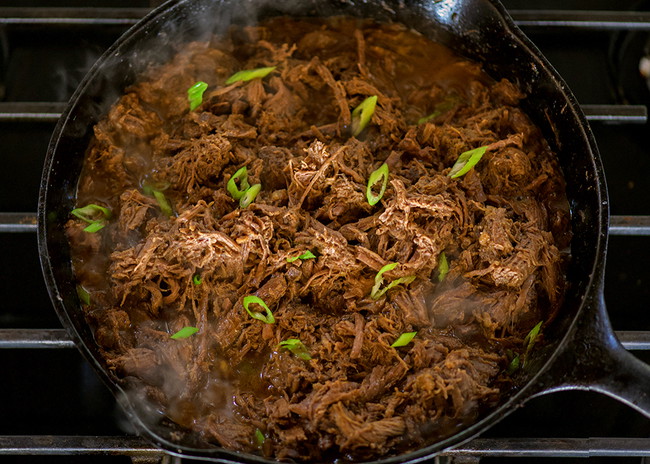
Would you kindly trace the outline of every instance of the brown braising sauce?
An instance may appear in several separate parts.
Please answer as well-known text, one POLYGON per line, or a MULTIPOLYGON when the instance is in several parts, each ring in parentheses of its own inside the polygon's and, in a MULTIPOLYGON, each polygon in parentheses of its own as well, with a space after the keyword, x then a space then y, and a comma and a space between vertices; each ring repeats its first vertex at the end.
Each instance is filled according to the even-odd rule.
POLYGON ((112 211, 101 230, 86 233, 87 223, 72 216, 67 227, 78 285, 90 294, 82 305, 111 375, 129 391, 137 390, 183 430, 212 445, 282 460, 318 462, 375 460, 428 445, 472 423, 498 405, 561 305, 570 232, 563 178, 553 151, 518 105, 524 96, 511 82, 493 80, 474 64, 403 26, 343 18, 303 19, 275 18, 257 27, 233 28, 227 36, 182 46, 172 62, 149 69, 123 96, 96 127, 79 183, 77 207, 95 203, 112 211), (226 83, 236 71, 273 68, 263 77, 226 83), (191 111, 187 90, 199 81, 208 84, 197 107, 191 111), (480 160, 457 176, 459 161, 478 151, 480 160), (259 183, 259 193, 242 204, 236 190, 248 193, 259 183), (197 330, 185 338, 171 337, 188 326, 197 330), (245 167, 232 192, 228 182, 245 167), (541 335, 529 336, 541 322, 541 335), (359 117, 374 98, 375 106, 359 117))

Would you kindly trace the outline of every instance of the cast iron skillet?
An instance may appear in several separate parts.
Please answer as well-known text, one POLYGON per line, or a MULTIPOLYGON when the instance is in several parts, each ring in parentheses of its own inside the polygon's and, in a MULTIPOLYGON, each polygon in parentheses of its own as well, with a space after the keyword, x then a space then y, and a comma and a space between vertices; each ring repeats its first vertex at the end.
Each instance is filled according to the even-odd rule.
POLYGON ((569 289, 561 314, 544 332, 545 342, 519 375, 519 388, 497 408, 474 424, 432 445, 409 454, 383 459, 381 463, 416 462, 477 435, 532 397, 554 391, 574 389, 598 391, 618 399, 650 417, 650 368, 623 349, 611 330, 603 299, 603 283, 608 225, 608 204, 604 175, 594 138, 574 97, 557 73, 513 23, 497 0, 304 0, 288 2, 273 0, 173 0, 147 16, 113 45, 91 70, 72 97, 54 132, 45 162, 39 201, 39 248, 46 284, 60 319, 83 353, 124 407, 143 436, 169 452, 225 462, 252 463, 270 462, 257 456, 231 452, 206 444, 189 432, 181 430, 145 401, 123 390, 105 368, 77 298, 68 245, 63 227, 75 205, 76 189, 83 158, 94 126, 123 91, 148 64, 165 61, 172 56, 175 44, 206 37, 207 33, 223 31, 229 24, 253 24, 256 20, 278 15, 312 16, 349 15, 403 23, 481 63, 494 78, 506 78, 518 84, 528 95, 522 105, 557 152, 567 181, 567 191, 572 213, 572 261, 568 271, 569 289))

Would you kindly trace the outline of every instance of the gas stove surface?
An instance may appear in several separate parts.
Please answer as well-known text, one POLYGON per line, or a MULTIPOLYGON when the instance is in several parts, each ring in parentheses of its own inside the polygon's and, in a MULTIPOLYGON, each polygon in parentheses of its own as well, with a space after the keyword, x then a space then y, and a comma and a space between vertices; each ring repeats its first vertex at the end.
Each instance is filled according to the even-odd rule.
MULTIPOLYGON (((108 46, 153 5, 145 1, 3 1, 0 7, 0 151, 5 166, 0 172, 0 365, 3 373, 0 394, 0 463, 96 463, 161 462, 164 456, 134 436, 134 432, 115 401, 65 335, 51 305, 40 271, 34 224, 42 164, 57 115, 87 70, 108 46)), ((606 268, 605 298, 614 328, 638 357, 650 363, 650 201, 650 128, 646 119, 650 98, 646 84, 638 71, 639 59, 648 51, 650 32, 650 1, 565 0, 503 1, 526 33, 562 75, 589 116, 605 167, 613 222, 606 268)), ((569 391, 536 398, 470 443, 463 445, 439 461, 492 463, 508 458, 515 462, 570 462, 637 463, 650 462, 650 420, 612 399, 591 392, 569 391)))

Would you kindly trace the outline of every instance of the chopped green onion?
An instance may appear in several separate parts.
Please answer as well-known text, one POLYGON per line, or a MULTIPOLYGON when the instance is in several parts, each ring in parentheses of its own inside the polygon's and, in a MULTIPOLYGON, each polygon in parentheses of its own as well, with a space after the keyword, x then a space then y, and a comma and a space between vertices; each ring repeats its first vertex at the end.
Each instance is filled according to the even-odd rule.
POLYGON ((534 326, 524 339, 523 343, 525 351, 524 356, 525 360, 527 358, 530 351, 533 347, 540 332, 543 321, 541 321, 534 326))
POLYGON ((269 74, 276 69, 276 65, 271 67, 266 67, 248 70, 244 70, 236 72, 226 80, 226 85, 228 85, 240 81, 247 81, 258 78, 263 78, 269 74))
POLYGON ((262 299, 254 295, 250 295, 243 298, 243 305, 248 314, 253 318, 269 324, 275 323, 275 319, 271 311, 266 304, 262 299), (249 309, 249 305, 254 303, 263 307, 266 313, 265 315, 259 312, 254 312, 249 309))
POLYGON ((439 257, 438 270, 439 273, 438 278, 439 281, 443 281, 449 270, 449 265, 446 256, 447 255, 443 252, 442 251, 439 257))
POLYGON ((307 349, 303 343, 298 339, 288 339, 279 343, 278 347, 287 349, 293 353, 293 354, 301 359, 306 360, 312 359, 307 349))
POLYGON ((198 328, 189 326, 185 326, 187 327, 184 327, 174 334, 169 337, 172 339, 183 339, 188 338, 198 332, 198 328))
POLYGON ((419 119, 418 118, 417 124, 419 125, 429 121, 430 120, 437 117, 441 115, 443 113, 440 111, 434 111, 434 112, 430 114, 419 119))
POLYGON ((81 302, 86 305, 90 305, 90 295, 88 291, 80 285, 77 285, 76 288, 77 294, 81 302))
POLYGON ((161 191, 156 190, 152 190, 153 195, 157 201, 163 214, 168 217, 171 217, 173 213, 172 208, 165 196, 161 191))
POLYGON ((434 106, 434 112, 424 117, 420 118, 417 122, 418 125, 422 124, 443 114, 447 112, 457 105, 458 101, 458 97, 451 96, 434 106))
POLYGON ((389 172, 389 168, 387 164, 383 163, 379 168, 371 173, 367 184, 366 195, 368 203, 373 206, 380 201, 384 194, 386 190, 388 182, 389 172), (381 185, 380 190, 378 195, 375 195, 372 190, 373 188, 381 180, 381 185))
POLYGON ((355 137, 361 133, 369 123, 374 113, 377 101, 377 95, 368 97, 352 111, 352 120, 351 125, 352 135, 355 137))
POLYGON ((197 286, 202 284, 202 279, 200 275, 198 274, 194 274, 192 278, 192 281, 194 285, 198 285, 197 286))
POLYGON ((90 224, 82 230, 86 232, 91 233, 95 233, 105 227, 106 223, 103 221, 97 221, 90 224))
POLYGON ((148 195, 153 195, 154 190, 161 191, 161 192, 166 190, 170 187, 170 183, 166 181, 155 182, 151 183, 147 181, 143 183, 142 188, 143 192, 148 195))
POLYGON ((396 286, 400 284, 406 284, 410 283, 415 280, 415 276, 407 276, 399 278, 391 282, 385 287, 382 289, 380 289, 383 279, 382 275, 387 272, 395 268, 399 263, 389 263, 381 268, 375 277, 375 283, 371 291, 370 297, 375 300, 379 299, 382 296, 389 290, 396 286))
POLYGON ((95 204, 90 204, 84 207, 73 209, 71 213, 75 216, 89 223, 96 222, 97 219, 93 219, 98 213, 102 215, 104 219, 108 219, 111 217, 111 213, 109 209, 95 204))
POLYGON ((245 208, 249 206, 255 199, 261 189, 261 184, 257 183, 252 186, 245 191, 239 202, 241 208, 245 208))
POLYGON ((188 100, 190 104, 190 111, 194 110, 201 105, 203 98, 203 94, 207 88, 208 84, 202 81, 198 81, 187 90, 188 100))
POLYGON ((410 343, 417 333, 417 331, 413 331, 415 332, 409 332, 401 334, 391 346, 392 347, 401 347, 405 346, 410 343))
POLYGON ((235 200, 239 200, 245 193, 250 187, 248 180, 247 171, 247 167, 243 166, 233 174, 227 184, 227 189, 230 194, 235 200), (237 182, 240 182, 238 187, 237 182))
POLYGON ((286 258, 287 263, 291 263, 299 259, 303 260, 312 259, 316 258, 316 257, 312 252, 308 250, 299 256, 286 258))
POLYGON ((258 428, 257 427, 254 434, 254 438, 256 443, 259 447, 263 446, 264 442, 265 442, 266 438, 262 431, 258 428))
POLYGON ((90 224, 83 230, 90 233, 94 233, 102 229, 106 224, 106 220, 110 219, 111 213, 109 209, 95 204, 90 204, 84 207, 72 209, 71 214, 90 224))
POLYGON ((465 174, 478 163, 487 150, 487 146, 482 146, 462 153, 453 166, 448 176, 452 178, 457 178, 465 174))
POLYGON ((506 370, 507 374, 511 375, 519 369, 520 365, 520 358, 519 354, 516 354, 511 361, 508 366, 506 370))

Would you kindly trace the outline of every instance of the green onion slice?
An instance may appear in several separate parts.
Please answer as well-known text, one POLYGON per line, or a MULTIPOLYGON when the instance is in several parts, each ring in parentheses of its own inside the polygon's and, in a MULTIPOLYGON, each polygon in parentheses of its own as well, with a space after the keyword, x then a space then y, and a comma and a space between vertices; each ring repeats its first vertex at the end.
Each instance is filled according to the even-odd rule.
POLYGON ((245 208, 249 206, 255 199, 258 194, 261 190, 261 184, 257 183, 252 186, 245 191, 239 202, 241 208, 245 208))
POLYGON ((95 204, 90 204, 84 207, 73 209, 71 214, 88 223, 95 223, 98 219, 97 215, 101 215, 101 219, 110 219, 111 213, 109 209, 95 204))
POLYGON ((84 230, 85 232, 94 233, 102 229, 106 224, 106 220, 110 219, 111 213, 109 209, 95 204, 90 204, 81 208, 72 209, 71 214, 89 224, 84 230))
POLYGON ((253 318, 269 324, 275 323, 275 319, 271 311, 266 304, 262 299, 254 295, 250 295, 243 298, 243 305, 248 314, 253 318), (263 314, 259 312, 254 312, 248 307, 253 303, 257 304, 263 307, 266 314, 263 314))
POLYGON ((309 250, 299 256, 286 258, 287 263, 291 263, 299 259, 303 260, 312 259, 316 258, 316 256, 309 250))
POLYGON ((401 334, 391 346, 392 347, 401 347, 405 346, 410 343, 417 333, 417 331, 413 331, 415 332, 409 332, 401 334))
POLYGON ((543 321, 541 321, 534 326, 524 339, 523 346, 524 344, 525 352, 524 357, 527 357, 528 354, 533 347, 540 332, 543 321))
POLYGON ((190 111, 194 110, 201 105, 203 98, 203 94, 207 88, 208 84, 202 81, 198 81, 187 90, 188 100, 190 104, 190 111))
POLYGON ((449 270, 449 265, 446 256, 447 255, 443 252, 442 251, 439 257, 438 270, 438 279, 440 282, 443 281, 449 270))
POLYGON ((198 274, 194 274, 192 278, 192 281, 194 285, 198 285, 197 286, 202 284, 202 279, 200 275, 198 274))
POLYGON ((376 95, 368 97, 352 111, 352 118, 351 125, 352 135, 356 137, 358 135, 364 130, 369 123, 374 113, 378 97, 376 95))
POLYGON ((187 327, 184 327, 174 334, 169 337, 172 339, 183 339, 188 338, 198 332, 198 328, 190 326, 185 326, 187 327))
POLYGON ((248 180, 247 171, 247 167, 243 166, 233 174, 227 184, 227 189, 230 194, 235 200, 239 200, 243 197, 245 193, 250 187, 248 180), (238 187, 237 182, 240 182, 238 187))
POLYGON ((366 195, 368 203, 373 206, 380 201, 384 194, 386 190, 388 182, 389 174, 389 168, 387 164, 383 163, 379 168, 371 173, 367 184, 366 195), (373 194, 373 187, 381 181, 381 185, 380 190, 378 195, 373 194))
POLYGON ((396 286, 400 284, 406 284, 410 283, 415 280, 415 276, 407 276, 399 278, 391 282, 384 288, 380 288, 383 282, 383 274, 395 268, 399 263, 389 263, 381 268, 375 277, 375 283, 371 291, 370 297, 375 300, 379 299, 382 296, 389 290, 396 286))
POLYGON ((77 294, 81 302, 86 305, 90 305, 90 295, 88 291, 83 287, 81 285, 77 285, 76 288, 77 294))
POLYGON ((430 114, 419 119, 418 118, 417 124, 419 125, 429 121, 430 120, 437 117, 441 115, 443 113, 440 111, 434 111, 434 112, 430 114))
POLYGON ((258 428, 257 427, 254 434, 254 438, 256 443, 259 447, 263 446, 264 442, 265 442, 266 438, 263 432, 258 428))
POLYGON ((165 196, 161 191, 156 190, 152 190, 153 195, 157 201, 163 214, 168 217, 171 217, 173 214, 172 208, 169 202, 165 196))
POLYGON ((450 96, 441 102, 435 105, 434 112, 428 115, 421 118, 417 121, 417 125, 422 124, 443 114, 447 112, 457 105, 459 100, 457 96, 453 95, 454 96, 450 96))
POLYGON ((303 343, 298 339, 287 339, 287 340, 280 342, 278 346, 280 348, 288 349, 290 351, 296 356, 304 360, 308 360, 312 359, 307 349, 303 343))
POLYGON ((86 232, 91 233, 95 233, 105 227, 106 223, 103 221, 97 221, 90 224, 82 230, 86 232))
POLYGON ((235 73, 226 80, 226 85, 228 85, 240 81, 247 81, 258 78, 264 78, 269 74, 276 69, 276 65, 271 67, 264 67, 255 69, 245 70, 239 71, 235 73))
POLYGON ((511 361, 508 366, 506 370, 507 374, 511 375, 519 369, 520 365, 520 358, 519 354, 516 354, 511 361))
POLYGON ((149 181, 143 183, 142 188, 143 192, 148 195, 153 195, 155 190, 160 191, 164 191, 168 189, 171 185, 168 181, 152 182, 147 182, 149 181))
POLYGON ((462 153, 453 166, 448 176, 452 178, 457 178, 465 174, 478 163, 487 150, 487 146, 482 146, 462 153))

